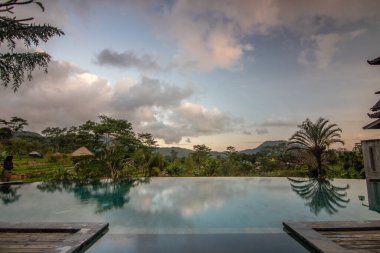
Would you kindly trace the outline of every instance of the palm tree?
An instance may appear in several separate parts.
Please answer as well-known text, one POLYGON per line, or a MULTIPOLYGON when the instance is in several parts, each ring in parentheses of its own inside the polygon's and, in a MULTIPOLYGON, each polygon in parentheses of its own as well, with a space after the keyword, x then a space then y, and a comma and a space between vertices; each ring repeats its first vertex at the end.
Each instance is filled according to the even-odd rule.
POLYGON ((340 143, 344 145, 344 141, 340 140, 342 130, 335 124, 328 124, 329 120, 323 118, 319 118, 315 123, 311 122, 308 118, 302 124, 298 126, 299 130, 289 139, 289 146, 290 146, 287 150, 295 149, 298 150, 303 150, 310 154, 315 158, 316 166, 317 177, 320 178, 323 176, 324 172, 322 165, 322 157, 327 151, 330 145, 334 143, 340 143))

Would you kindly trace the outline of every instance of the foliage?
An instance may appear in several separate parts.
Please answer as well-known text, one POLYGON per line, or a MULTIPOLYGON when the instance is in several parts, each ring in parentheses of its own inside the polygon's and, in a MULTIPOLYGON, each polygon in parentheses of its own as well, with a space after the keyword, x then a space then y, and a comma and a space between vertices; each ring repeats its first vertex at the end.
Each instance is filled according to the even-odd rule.
POLYGON ((0 119, 0 124, 4 125, 6 129, 7 127, 11 132, 13 134, 17 132, 21 132, 23 130, 24 126, 26 126, 28 125, 27 120, 23 119, 15 116, 11 118, 10 121, 4 120, 5 119, 0 119))
MULTIPOLYGON (((48 127, 43 130, 43 138, 17 134, 13 136, 12 131, 6 127, 3 136, 0 140, 0 154, 4 155, 11 154, 15 155, 15 168, 13 172, 17 175, 24 174, 28 177, 27 181, 54 180, 75 180, 81 182, 96 179, 112 178, 118 180, 157 176, 282 176, 305 177, 317 165, 315 157, 304 149, 288 150, 284 152, 285 146, 281 144, 274 147, 267 147, 255 154, 247 154, 239 152, 232 146, 228 146, 225 152, 215 155, 210 148, 203 144, 194 146, 194 151, 185 157, 178 156, 176 152, 172 152, 165 156, 159 153, 155 138, 149 133, 135 133, 130 122, 123 119, 116 119, 101 115, 98 122, 88 121, 81 125, 63 128, 53 127, 48 127), (78 157, 72 157, 68 155, 81 146, 85 146, 93 152, 96 156, 78 157), (44 159, 34 159, 27 156, 30 151, 37 151, 44 155, 44 159)), ((363 161, 360 147, 356 147, 353 151, 326 149, 322 157, 323 165, 331 168, 325 172, 327 177, 364 178, 363 161)), ((18 129, 16 125, 12 129, 18 129)))
POLYGON ((308 153, 314 157, 316 165, 313 167, 311 172, 315 172, 315 176, 319 178, 323 177, 325 174, 325 168, 322 163, 323 162, 322 158, 327 151, 331 144, 338 143, 344 144, 344 142, 340 139, 342 130, 338 128, 336 124, 328 124, 330 121, 323 118, 320 118, 314 123, 307 119, 299 126, 299 130, 289 139, 289 150, 302 150, 308 153))
POLYGON ((24 46, 29 49, 33 46, 38 46, 42 42, 47 42, 51 37, 64 35, 63 31, 58 28, 47 24, 39 25, 30 22, 33 18, 18 19, 14 14, 14 8, 19 5, 36 4, 44 11, 44 8, 41 2, 34 0, 2 0, 0 3, 0 45, 6 45, 8 52, 2 53, 6 50, 3 48, 0 54, 0 73, 1 85, 7 87, 11 84, 15 92, 24 81, 26 75, 28 80, 30 81, 32 77, 32 72, 38 67, 43 69, 47 73, 47 67, 51 57, 50 55, 44 52, 30 51, 17 52, 16 45, 19 42, 23 42, 24 46))

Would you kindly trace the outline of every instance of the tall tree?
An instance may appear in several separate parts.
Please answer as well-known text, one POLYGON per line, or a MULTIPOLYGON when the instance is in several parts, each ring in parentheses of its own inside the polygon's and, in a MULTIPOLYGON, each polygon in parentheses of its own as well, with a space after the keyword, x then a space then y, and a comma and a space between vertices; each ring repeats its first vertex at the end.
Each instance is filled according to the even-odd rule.
POLYGON ((192 156, 194 160, 198 167, 198 170, 200 170, 202 166, 207 159, 210 155, 211 149, 205 145, 203 144, 199 145, 194 145, 193 147, 194 151, 192 154, 192 156))
POLYGON ((4 120, 5 119, 0 119, 0 124, 1 124, 10 129, 12 133, 20 132, 23 130, 24 126, 26 126, 28 125, 27 120, 23 119, 19 117, 13 116, 10 121, 4 120))
POLYGON ((55 27, 48 24, 39 25, 29 22, 35 19, 32 17, 18 20, 14 13, 15 6, 35 4, 44 12, 44 8, 41 2, 34 0, 0 0, 0 49, 2 49, 0 55, 0 72, 1 86, 8 87, 10 84, 15 92, 25 80, 25 74, 29 81, 31 80, 33 71, 38 67, 43 69, 47 73, 47 67, 50 60, 51 56, 45 52, 41 52, 29 49, 33 46, 38 46, 42 40, 42 42, 46 42, 54 36, 59 36, 64 35, 63 31, 55 27), (27 50, 23 50, 16 49, 17 42, 22 42, 25 46, 27 50), (7 47, 7 50, 2 47, 7 47))
POLYGON ((157 142, 152 135, 153 134, 147 133, 139 133, 138 136, 138 140, 142 143, 141 150, 143 164, 141 166, 143 167, 144 175, 148 174, 148 176, 151 176, 154 163, 151 161, 159 158, 157 157, 153 157, 153 152, 157 147, 157 142))
POLYGON ((131 123, 126 120, 120 119, 116 119, 103 115, 99 115, 100 121, 101 122, 92 124, 93 123, 86 122, 89 131, 93 134, 96 141, 95 151, 96 155, 109 171, 113 179, 119 179, 121 172, 127 165, 133 153, 140 144, 139 140, 135 136, 131 123))
POLYGON ((343 131, 335 124, 329 124, 329 120, 322 118, 320 118, 314 123, 307 118, 301 125, 298 126, 299 130, 289 139, 288 145, 290 146, 287 150, 295 149, 299 150, 303 150, 310 154, 315 158, 316 166, 316 176, 319 178, 323 177, 325 171, 322 165, 322 160, 323 156, 327 151, 331 144, 340 143, 344 145, 344 141, 341 140, 341 135, 339 134, 343 131))
POLYGON ((42 134, 47 137, 50 143, 54 148, 54 151, 57 152, 61 152, 63 141, 64 143, 65 135, 67 128, 51 127, 47 127, 46 129, 42 130, 42 134))

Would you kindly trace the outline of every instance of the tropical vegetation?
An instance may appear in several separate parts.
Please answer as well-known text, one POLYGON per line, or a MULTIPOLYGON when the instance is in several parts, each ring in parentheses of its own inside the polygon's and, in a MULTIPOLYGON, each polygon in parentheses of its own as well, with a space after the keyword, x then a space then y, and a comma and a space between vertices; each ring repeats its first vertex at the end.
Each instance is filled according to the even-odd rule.
POLYGON ((335 124, 329 124, 329 120, 322 118, 320 118, 314 123, 307 118, 301 125, 298 126, 299 130, 289 139, 289 146, 288 150, 300 150, 305 152, 310 155, 311 155, 312 159, 309 164, 309 171, 311 176, 314 177, 321 178, 325 176, 327 168, 326 163, 324 163, 324 159, 331 145, 336 143, 340 143, 344 145, 344 141, 342 140, 340 133, 343 131, 335 124))
POLYGON ((14 177, 23 177, 29 181, 63 180, 70 181, 86 181, 94 179, 109 178, 116 180, 161 176, 271 176, 304 177, 316 175, 320 177, 364 178, 363 161, 360 145, 351 151, 332 149, 328 149, 329 144, 337 141, 338 137, 334 133, 339 133, 339 129, 334 124, 330 125, 326 120, 318 120, 315 127, 308 119, 304 122, 301 129, 288 141, 279 141, 265 142, 257 148, 251 150, 237 151, 235 147, 229 145, 224 152, 213 151, 204 144, 194 145, 192 150, 173 148, 159 148, 151 133, 136 133, 131 123, 123 119, 116 119, 101 114, 98 121, 88 121, 78 126, 63 128, 51 126, 45 128, 40 134, 24 131, 24 127, 29 125, 27 120, 17 117, 9 119, 0 119, 0 158, 8 154, 13 154, 15 166, 14 177), (312 143, 307 143, 306 140, 312 140, 312 135, 306 139, 306 127, 309 131, 314 127, 322 131, 314 130, 313 134, 322 140, 317 143, 321 144, 318 149, 321 153, 321 169, 319 169, 315 149, 312 143), (94 156, 71 157, 71 153, 83 145, 93 152, 94 156), (42 158, 28 156, 31 151, 36 151, 42 154, 42 158), (305 137, 305 141, 301 143, 301 137, 305 137))

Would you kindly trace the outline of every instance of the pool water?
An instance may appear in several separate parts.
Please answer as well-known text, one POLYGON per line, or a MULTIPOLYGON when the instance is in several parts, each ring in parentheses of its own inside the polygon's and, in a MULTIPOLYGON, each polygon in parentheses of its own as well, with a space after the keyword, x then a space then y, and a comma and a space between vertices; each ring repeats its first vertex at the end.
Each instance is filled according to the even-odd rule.
POLYGON ((110 226, 109 232, 90 248, 89 252, 230 252, 309 252, 283 231, 282 221, 372 220, 379 219, 378 208, 380 187, 376 183, 372 183, 368 197, 366 180, 348 180, 336 179, 332 181, 300 180, 292 180, 285 178, 246 178, 152 178, 149 182, 131 183, 126 182, 117 184, 106 182, 88 185, 75 184, 35 183, 3 189, 0 193, 0 221, 17 222, 109 222, 110 226))

